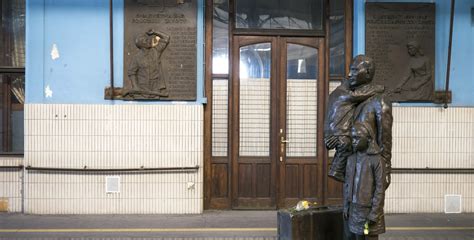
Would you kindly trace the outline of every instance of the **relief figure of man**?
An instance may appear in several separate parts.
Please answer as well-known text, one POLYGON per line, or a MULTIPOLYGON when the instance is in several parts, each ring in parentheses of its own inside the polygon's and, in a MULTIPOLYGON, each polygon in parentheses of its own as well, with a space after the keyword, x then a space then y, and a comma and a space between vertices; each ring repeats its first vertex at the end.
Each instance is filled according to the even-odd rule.
POLYGON ((161 57, 163 53, 170 41, 170 37, 166 34, 159 31, 149 30, 148 32, 138 35, 135 40, 135 44, 139 50, 134 56, 128 68, 127 72, 131 83, 131 87, 126 94, 127 96, 132 98, 136 97, 141 98, 158 98, 168 96, 168 92, 166 82, 166 75, 163 69, 161 57))

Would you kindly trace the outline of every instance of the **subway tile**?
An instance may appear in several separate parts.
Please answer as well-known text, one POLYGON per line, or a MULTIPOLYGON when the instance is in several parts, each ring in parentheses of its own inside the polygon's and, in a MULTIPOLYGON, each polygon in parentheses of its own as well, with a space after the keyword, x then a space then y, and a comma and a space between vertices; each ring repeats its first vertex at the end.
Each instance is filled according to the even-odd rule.
MULTIPOLYGON (((144 165, 151 167, 191 166, 196 155, 202 160, 202 121, 202 105, 168 105, 164 106, 122 105, 109 106, 95 105, 45 105, 39 104, 26 107, 28 123, 26 138, 25 162, 33 162, 35 166, 72 167, 81 167, 85 165, 91 168, 96 167, 138 167, 144 165), (196 137, 195 128, 199 131, 196 137)), ((26 177, 26 192, 27 212, 45 214, 86 213, 202 213, 202 204, 196 205, 196 194, 190 194, 198 189, 187 191, 184 173, 164 174, 157 173, 145 174, 120 174, 122 182, 122 192, 118 194, 105 194, 105 174, 60 173, 56 174, 40 173, 29 173, 26 177), (162 207, 156 208, 162 203, 162 207)), ((203 175, 202 171, 190 175, 203 175)))

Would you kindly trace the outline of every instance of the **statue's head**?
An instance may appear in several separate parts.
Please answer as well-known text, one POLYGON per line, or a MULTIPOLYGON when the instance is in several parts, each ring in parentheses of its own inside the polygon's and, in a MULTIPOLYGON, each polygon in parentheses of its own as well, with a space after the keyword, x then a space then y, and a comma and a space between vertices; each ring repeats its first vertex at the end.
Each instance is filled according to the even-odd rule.
POLYGON ((407 43, 407 49, 410 56, 416 56, 417 54, 420 55, 424 55, 421 50, 421 46, 420 45, 417 41, 414 40, 407 43))
POLYGON ((355 122, 352 128, 352 133, 351 131, 352 137, 352 146, 354 151, 365 151, 368 147, 369 139, 370 137, 367 129, 364 125, 359 122, 355 122))
POLYGON ((376 141, 375 129, 371 125, 366 122, 354 122, 351 132, 352 138, 352 143, 353 151, 366 152, 369 154, 377 154, 381 152, 381 150, 376 141))
POLYGON ((152 46, 151 42, 151 38, 146 34, 140 34, 136 37, 135 41, 135 45, 140 49, 151 48, 152 46))
POLYGON ((371 82, 374 76, 375 72, 375 65, 372 59, 364 55, 357 55, 353 60, 353 61, 350 67, 350 71, 348 76, 350 88, 356 88, 362 85, 363 85, 367 84, 371 82))

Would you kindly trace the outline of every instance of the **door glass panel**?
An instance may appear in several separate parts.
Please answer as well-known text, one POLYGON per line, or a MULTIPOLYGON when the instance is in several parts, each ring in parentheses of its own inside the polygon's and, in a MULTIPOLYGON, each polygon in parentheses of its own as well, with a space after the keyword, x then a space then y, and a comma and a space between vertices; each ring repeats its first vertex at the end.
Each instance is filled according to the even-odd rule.
POLYGON ((0 24, 1 22, 0 37, 0 58, 0 66, 19 67, 25 67, 25 1, 11 0, 0 1, 0 24))
POLYGON ((11 118, 12 122, 12 152, 17 153, 23 153, 24 151, 24 120, 23 122, 24 117, 24 113, 22 109, 21 110, 13 111, 12 112, 11 118))
POLYGON ((236 3, 236 28, 249 29, 285 29, 308 30, 322 30, 323 8, 323 0, 303 0, 281 1, 255 0, 238 0, 236 3))
POLYGON ((317 93, 318 59, 318 50, 315 48, 294 44, 287 44, 287 93, 286 116, 286 125, 287 137, 289 141, 286 145, 286 149, 287 157, 316 157, 317 148, 317 93))
POLYGON ((240 135, 239 144, 239 152, 240 156, 270 156, 270 82, 271 60, 271 43, 262 43, 252 45, 246 46, 240 48, 239 78, 240 84, 239 97, 240 101, 239 106, 239 131, 240 135))
POLYGON ((228 44, 229 40, 228 35, 228 1, 224 0, 213 0, 213 43, 212 74, 228 74, 228 44))
POLYGON ((0 149, 0 153, 22 153, 24 149, 24 139, 23 106, 25 98, 25 79, 24 74, 0 74, 0 149), (9 101, 6 101, 8 97, 10 98, 9 101))
POLYGON ((213 83, 212 88, 212 156, 227 156, 227 147, 228 137, 227 135, 228 129, 228 79, 215 79, 211 82, 213 83))

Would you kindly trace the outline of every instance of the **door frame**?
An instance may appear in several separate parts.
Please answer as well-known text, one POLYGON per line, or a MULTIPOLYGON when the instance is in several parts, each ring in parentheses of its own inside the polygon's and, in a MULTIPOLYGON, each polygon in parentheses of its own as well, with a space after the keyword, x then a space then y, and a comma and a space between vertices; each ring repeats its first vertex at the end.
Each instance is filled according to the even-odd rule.
POLYGON ((311 165, 316 165, 316 175, 317 193, 313 198, 307 197, 308 200, 321 202, 324 183, 323 173, 325 148, 322 138, 324 113, 325 109, 323 106, 325 102, 327 89, 325 81, 325 52, 324 39, 320 38, 268 36, 240 36, 233 36, 232 57, 232 87, 229 98, 229 113, 231 117, 229 143, 231 147, 230 155, 231 161, 231 191, 232 209, 253 209, 250 205, 257 206, 261 209, 271 209, 287 207, 294 204, 303 197, 304 189, 309 188, 304 181, 304 167, 311 165), (240 70, 240 47, 260 43, 271 43, 270 107, 270 145, 269 160, 271 167, 270 174, 270 200, 258 199, 243 199, 239 197, 239 179, 240 163, 247 164, 252 164, 252 176, 250 180, 253 184, 251 191, 256 197, 256 166, 258 161, 256 157, 239 157, 240 130, 240 108, 240 80, 239 76, 240 70), (317 135, 316 156, 308 158, 291 158, 291 165, 296 165, 297 169, 298 193, 301 197, 294 199, 289 199, 285 197, 286 176, 285 178, 287 159, 286 154, 286 145, 280 146, 281 128, 286 139, 286 108, 287 50, 288 44, 296 44, 314 48, 318 50, 317 102, 317 135), (280 152, 281 146, 285 150, 280 152))
POLYGON ((315 164, 317 168, 317 181, 318 185, 316 197, 312 198, 305 198, 306 200, 322 202, 323 196, 324 179, 323 175, 325 163, 324 156, 326 155, 326 151, 322 137, 324 126, 325 105, 327 86, 325 79, 326 51, 324 38, 292 37, 280 37, 278 48, 282 50, 279 57, 278 80, 279 101, 278 106, 278 126, 276 130, 283 129, 284 138, 289 140, 286 132, 287 122, 286 116, 287 92, 287 44, 296 44, 314 48, 318 50, 318 61, 317 92, 317 138, 316 147, 317 149, 315 157, 299 157, 290 160, 286 155, 286 145, 284 151, 278 151, 279 147, 276 147, 277 159, 283 158, 278 161, 278 182, 277 186, 278 208, 284 208, 295 205, 298 200, 294 199, 285 198, 286 176, 286 164, 299 164, 298 176, 299 186, 298 192, 302 195, 305 190, 304 177, 304 165, 315 164), (315 160, 310 160, 312 158, 315 160))
MULTIPOLYGON (((205 95, 207 102, 204 106, 204 128, 203 132, 204 138, 203 154, 204 160, 203 171, 204 173, 203 186, 204 209, 231 209, 231 185, 230 181, 231 177, 230 146, 228 146, 229 154, 221 157, 212 155, 212 107, 213 96, 212 88, 214 79, 227 79, 229 83, 229 92, 232 91, 232 74, 213 74, 212 70, 213 42, 213 0, 206 0, 205 3, 205 65, 205 95), (222 180, 219 186, 216 187, 216 180, 222 180), (220 171, 215 171, 215 169, 220 169, 220 171)), ((344 25, 345 47, 345 71, 347 74, 353 54, 353 0, 344 0, 344 14, 345 20, 344 25)), ((324 80, 327 90, 329 87, 329 81, 339 81, 343 79, 344 75, 330 76, 329 71, 329 48, 330 28, 330 21, 327 21, 330 7, 330 0, 326 0, 326 12, 324 19, 325 33, 322 37, 326 48, 325 57, 326 66, 322 69, 326 72, 324 80)), ((340 201, 339 192, 340 185, 330 180, 326 175, 327 167, 325 167, 321 176, 323 178, 322 201, 320 204, 338 204, 340 201)), ((233 47, 232 37, 237 34, 233 32, 234 12, 232 3, 236 0, 229 0, 229 26, 228 30, 229 42, 229 49, 233 47)), ((322 153, 324 167, 331 161, 328 157, 327 151, 322 153)), ((232 69, 233 59, 229 55, 229 70, 232 69)), ((290 33, 286 37, 298 36, 290 33)), ((232 132, 229 132, 229 140, 232 136, 232 132)), ((230 120, 228 123, 228 129, 230 129, 230 120)), ((320 105, 320 109, 327 107, 320 105)))
MULTIPOLYGON (((240 61, 240 47, 261 43, 271 43, 271 62, 270 85, 270 110, 275 109, 277 103, 275 100, 279 91, 273 90, 279 86, 275 82, 277 79, 277 72, 278 56, 275 55, 274 47, 277 47, 277 38, 269 36, 234 36, 232 41, 231 56, 233 64, 231 70, 232 86, 229 92, 229 113, 231 122, 228 130, 229 134, 230 155, 231 169, 231 193, 232 209, 255 209, 247 204, 260 205, 259 209, 276 209, 277 192, 276 188, 277 180, 277 165, 275 159, 275 151, 271 148, 275 143, 275 131, 274 126, 277 122, 278 115, 270 112, 270 147, 269 151, 270 173, 270 199, 251 199, 238 199, 239 183, 238 172, 239 168, 240 158, 244 159, 247 158, 250 162, 255 161, 256 157, 239 157, 239 140, 240 134, 239 130, 240 112, 239 106, 240 101, 239 99, 240 83, 239 79, 240 61)), ((252 181, 256 183, 256 174, 254 171, 252 181)), ((256 193, 257 189, 253 186, 252 192, 256 193)))

